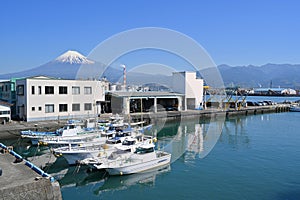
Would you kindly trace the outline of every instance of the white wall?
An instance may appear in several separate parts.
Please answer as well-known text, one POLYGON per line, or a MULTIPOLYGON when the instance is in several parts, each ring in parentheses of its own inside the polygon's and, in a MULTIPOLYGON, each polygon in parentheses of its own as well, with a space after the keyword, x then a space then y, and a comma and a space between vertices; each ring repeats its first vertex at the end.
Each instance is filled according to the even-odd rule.
MULTIPOLYGON (((25 114, 27 121, 54 119, 70 117, 83 116, 94 116, 100 113, 97 113, 97 107, 95 104, 96 101, 105 101, 104 85, 101 81, 85 80, 66 80, 46 78, 40 77, 35 77, 37 78, 32 78, 17 80, 17 86, 23 84, 24 86, 24 96, 17 95, 17 106, 24 104, 25 114), (54 104, 54 112, 48 113, 45 112, 45 104, 54 104), (54 86, 54 94, 45 94, 45 86, 54 86), (67 112, 59 112, 59 104, 67 104, 67 112), (59 86, 63 86, 67 87, 67 94, 59 94, 59 86), (76 86, 80 87, 80 94, 72 94, 72 86, 76 86), (80 104, 80 111, 72 111, 72 103, 76 103, 80 104), (84 94, 84 87, 92 87, 92 94, 84 94), (90 111, 84 110, 84 103, 91 103, 92 107, 90 111), (36 93, 32 94, 32 87, 33 85, 36 93), (39 94, 39 87, 41 87, 41 94, 39 94), (31 109, 34 107, 34 110, 31 109)), ((20 111, 16 110, 21 118, 22 117, 20 111)))
POLYGON ((172 87, 173 91, 176 92, 184 94, 185 96, 183 104, 186 108, 190 107, 191 106, 187 103, 194 105, 193 107, 194 109, 198 109, 203 103, 203 79, 197 79, 196 76, 196 72, 174 72, 173 74, 172 87), (191 99, 194 99, 194 102, 191 102, 191 99), (186 100, 189 99, 189 101, 186 100))

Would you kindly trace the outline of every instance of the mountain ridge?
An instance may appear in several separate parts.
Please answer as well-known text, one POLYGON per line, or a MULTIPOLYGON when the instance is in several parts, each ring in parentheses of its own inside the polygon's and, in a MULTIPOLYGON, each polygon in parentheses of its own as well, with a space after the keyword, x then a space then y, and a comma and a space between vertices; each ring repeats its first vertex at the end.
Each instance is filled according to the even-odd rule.
POLYGON ((217 66, 223 78, 224 84, 226 86, 254 87, 283 87, 300 88, 300 64, 278 64, 268 63, 261 66, 247 65, 249 66, 234 66, 234 67, 227 65, 223 65, 217 66))
MULTIPOLYGON (((115 68, 110 66, 106 66, 100 62, 94 61, 84 56, 77 51, 69 50, 64 53, 53 60, 37 67, 31 69, 13 73, 1 74, 0 79, 6 79, 26 77, 37 76, 41 75, 65 79, 95 79, 106 78, 111 82, 121 82, 123 75, 123 71, 119 68, 115 68)), ((298 89, 300 88, 300 64, 278 64, 269 63, 259 66, 252 65, 238 66, 232 66, 224 64, 219 65, 218 69, 223 79, 224 85, 227 87, 244 87, 248 88, 263 87, 286 87, 298 89)), ((146 74, 127 71, 127 84, 143 84, 151 82, 155 83, 168 84, 171 80, 171 76, 146 74)), ((208 74, 206 70, 215 70, 209 68, 198 72, 201 74, 208 74)), ((211 74, 216 73, 211 71, 211 74)))

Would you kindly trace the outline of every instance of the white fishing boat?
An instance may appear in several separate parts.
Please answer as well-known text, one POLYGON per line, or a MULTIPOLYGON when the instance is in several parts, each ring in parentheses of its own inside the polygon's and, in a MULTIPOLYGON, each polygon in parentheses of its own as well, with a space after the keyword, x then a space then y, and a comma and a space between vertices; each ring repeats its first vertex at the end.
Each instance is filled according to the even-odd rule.
POLYGON ((142 145, 136 148, 135 152, 131 154, 131 155, 124 158, 116 157, 109 156, 101 165, 95 164, 94 167, 98 169, 104 169, 111 175, 120 175, 138 173, 160 167, 169 164, 171 159, 171 154, 161 151, 157 151, 153 148, 156 146, 153 143, 149 144, 142 145))
POLYGON ((290 106, 290 112, 300 112, 300 106, 298 105, 294 105, 290 106))
POLYGON ((103 137, 97 140, 95 140, 88 142, 76 145, 73 144, 75 143, 70 143, 66 146, 55 148, 52 150, 55 156, 62 156, 67 160, 68 164, 73 165, 78 163, 82 160, 89 158, 96 158, 100 159, 104 158, 108 156, 114 151, 115 151, 115 147, 121 146, 125 146, 123 148, 126 146, 134 145, 139 142, 141 136, 136 136, 135 134, 128 132, 119 132, 121 133, 117 133, 115 137, 107 138, 103 137))
POLYGON ((105 143, 106 139, 113 136, 112 134, 107 134, 102 132, 96 131, 92 131, 90 132, 80 133, 76 135, 72 136, 46 136, 39 140, 39 144, 43 145, 47 145, 53 147, 55 147, 65 145, 77 145, 85 143, 105 143))
POLYGON ((134 153, 137 147, 142 146, 140 145, 150 144, 156 141, 156 139, 151 136, 138 135, 140 136, 132 137, 127 137, 121 142, 123 143, 118 142, 121 140, 114 138, 112 138, 106 141, 106 144, 102 146, 103 149, 95 156, 86 158, 80 162, 82 164, 89 165, 93 166, 94 164, 99 165, 106 161, 107 158, 111 158, 118 159, 125 158, 125 156, 128 156, 134 153))
POLYGON ((66 125, 59 129, 53 132, 45 132, 26 130, 28 131, 21 131, 21 137, 31 139, 31 141, 33 145, 37 145, 39 141, 40 140, 46 137, 50 138, 51 137, 55 138, 56 137, 57 137, 75 136, 81 133, 88 133, 94 131, 89 128, 87 129, 83 129, 80 124, 77 124, 72 122, 68 122, 66 125))
POLYGON ((76 136, 80 134, 89 133, 91 133, 95 131, 95 125, 93 126, 90 121, 90 119, 87 119, 85 123, 82 122, 78 120, 70 120, 61 128, 56 130, 56 131, 51 132, 43 131, 45 132, 39 131, 34 131, 30 130, 22 131, 20 133, 22 138, 26 138, 30 139, 33 145, 37 145, 39 141, 46 137, 48 138, 65 137, 76 136), (86 127, 82 128, 82 126, 84 123, 86 127))
POLYGON ((61 128, 53 132, 44 132, 28 130, 26 131, 21 131, 21 137, 31 139, 31 141, 33 145, 42 144, 47 144, 58 145, 72 143, 80 143, 92 140, 98 137, 98 135, 103 133, 105 129, 96 127, 96 122, 94 118, 88 118, 83 121, 81 120, 68 120, 68 122, 61 128))
POLYGON ((60 147, 53 149, 52 150, 54 155, 57 157, 63 156, 65 158, 69 165, 73 165, 77 164, 81 160, 91 157, 97 156, 103 149, 102 144, 96 143, 90 143, 86 144, 82 144, 78 145, 75 146, 70 144, 67 146, 60 147))

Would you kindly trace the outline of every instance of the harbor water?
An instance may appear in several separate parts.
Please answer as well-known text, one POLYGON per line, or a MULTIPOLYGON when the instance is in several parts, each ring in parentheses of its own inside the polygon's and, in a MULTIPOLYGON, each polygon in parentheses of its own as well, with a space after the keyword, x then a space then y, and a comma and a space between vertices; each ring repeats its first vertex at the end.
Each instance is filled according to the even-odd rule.
MULTIPOLYGON (((157 171, 140 174, 125 176, 106 177, 104 172, 78 173, 84 177, 76 179, 76 166, 72 171, 74 181, 62 186, 62 193, 64 199, 160 199, 283 199, 300 199, 300 134, 299 113, 286 113, 256 115, 244 117, 234 117, 225 121, 222 133, 214 147, 207 156, 201 159, 201 139, 195 139, 184 153, 168 167, 157 171)), ((200 121, 191 121, 187 123, 178 125, 178 122, 171 122, 165 125, 165 133, 163 129, 158 137, 168 144, 174 136, 178 137, 177 132, 179 126, 189 126, 187 130, 200 121), (169 132, 174 131, 173 135, 169 132)), ((201 128, 205 131, 205 126, 211 126, 216 122, 204 123, 201 128)), ((202 143, 205 147, 205 133, 202 143)), ((181 139, 189 136, 182 134, 181 139)))
MULTIPOLYGON (((268 200, 279 199, 300 199, 300 113, 294 112, 283 112, 243 116, 237 116, 224 119, 204 119, 193 118, 162 122, 154 126, 155 134, 158 139, 157 148, 172 152, 172 163, 162 168, 139 174, 120 176, 109 176, 103 171, 91 171, 87 166, 68 166, 61 156, 53 165, 48 167, 46 171, 54 176, 60 182, 63 199, 151 199, 254 199, 264 199, 268 200)), ((13 142, 17 146, 26 146, 19 140, 13 142)))

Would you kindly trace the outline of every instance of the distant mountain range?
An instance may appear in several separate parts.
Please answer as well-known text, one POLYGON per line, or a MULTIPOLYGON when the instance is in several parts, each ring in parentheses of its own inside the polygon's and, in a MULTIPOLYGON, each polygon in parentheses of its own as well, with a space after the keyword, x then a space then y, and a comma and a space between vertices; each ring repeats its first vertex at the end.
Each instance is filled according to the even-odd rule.
MULTIPOLYGON (((106 78, 112 82, 123 82, 123 72, 121 68, 108 67, 101 63, 91 60, 75 51, 67 51, 52 61, 40 66, 28 70, 15 73, 4 74, 0 75, 0 79, 5 79, 25 77, 36 76, 42 75, 47 76, 65 79, 93 79, 106 78)), ((247 66, 239 66, 219 65, 218 68, 223 79, 225 86, 230 87, 286 87, 300 89, 300 65, 284 64, 267 64, 262 66, 255 66, 251 65, 247 66)), ((171 77, 163 75, 153 75, 129 71, 127 74, 127 84, 152 84, 168 85, 171 81, 171 77)))
POLYGON ((265 65, 259 66, 255 66, 251 65, 247 66, 237 66, 233 67, 226 65, 222 65, 218 66, 219 70, 221 74, 225 85, 228 86, 253 87, 286 87, 298 89, 300 88, 300 64, 295 65, 289 64, 272 64, 270 63, 265 65))

